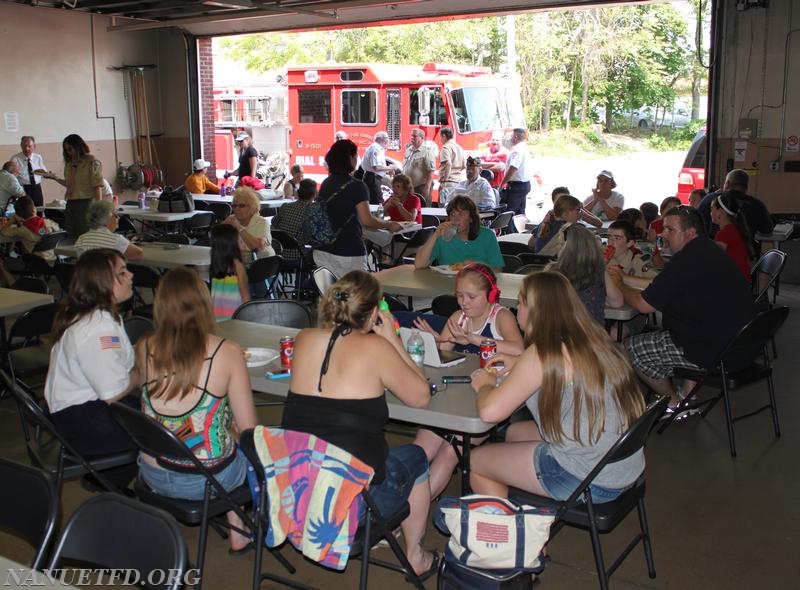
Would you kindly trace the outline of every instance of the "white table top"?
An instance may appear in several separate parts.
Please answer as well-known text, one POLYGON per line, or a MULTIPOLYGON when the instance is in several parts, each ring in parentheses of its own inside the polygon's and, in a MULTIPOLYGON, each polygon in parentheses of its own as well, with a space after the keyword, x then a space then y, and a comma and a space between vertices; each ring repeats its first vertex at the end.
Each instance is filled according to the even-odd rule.
MULTIPOLYGON (((54 582, 51 583, 50 579, 43 573, 38 571, 34 573, 32 577, 30 567, 16 562, 3 556, 0 556, 0 575, 2 579, 4 587, 15 588, 27 588, 31 587, 44 588, 70 588, 78 590, 76 586, 69 585, 60 581, 60 575, 54 575, 54 582), (13 570, 18 576, 20 583, 16 582, 15 577, 10 574, 10 570, 13 570)), ((67 573, 66 579, 71 579, 78 576, 67 573)), ((104 581, 109 577, 106 574, 104 581)))
POLYGON ((53 297, 48 294, 43 294, 4 288, 0 288, 0 317, 4 317, 22 313, 38 306, 53 302, 53 297))
MULTIPOLYGON (((200 200, 209 203, 218 202, 231 204, 233 199, 233 195, 227 195, 223 196, 210 194, 199 194, 191 193, 194 200, 200 200)), ((261 205, 267 205, 275 207, 279 207, 285 204, 296 202, 296 199, 289 199, 281 198, 278 196, 283 194, 275 192, 273 197, 271 192, 269 196, 265 198, 263 194, 261 196, 261 205)))
POLYGON ((774 226, 773 231, 767 235, 758 231, 755 235, 755 240, 759 242, 781 242, 787 240, 792 234, 795 226, 791 223, 782 223, 774 226))
MULTIPOLYGON (((129 261, 135 264, 140 264, 157 268, 174 268, 184 266, 193 266, 199 271, 208 271, 210 267, 210 247, 204 246, 167 244, 156 242, 145 242, 137 244, 144 251, 144 256, 141 260, 129 261)), ((73 245, 61 245, 56 247, 55 254, 62 256, 77 257, 77 248, 73 245)))
MULTIPOLYGON (((475 396, 470 384, 451 384, 443 391, 439 391, 427 408, 412 408, 404 404, 391 394, 386 393, 390 419, 419 425, 437 427, 453 431, 474 434, 482 434, 491 429, 493 425, 484 422, 478 418, 474 400, 475 396)), ((280 337, 288 335, 293 336, 299 331, 295 329, 265 325, 237 320, 230 320, 218 324, 218 334, 235 341, 243 347, 267 347, 278 350, 280 337)), ((280 396, 287 396, 290 381, 286 379, 282 380, 270 380, 265 377, 266 371, 279 369, 279 361, 276 360, 269 364, 249 370, 253 390, 280 396)), ((468 375, 479 366, 477 355, 467 355, 466 361, 454 367, 439 369, 425 366, 425 372, 429 379, 441 388, 441 376, 446 375, 468 375)))
MULTIPOLYGON (((442 274, 430 269, 415 269, 413 265, 402 265, 375 273, 385 292, 397 295, 431 298, 443 294, 453 294, 455 290, 455 276, 442 274)), ((518 293, 525 275, 506 273, 496 273, 497 281, 501 294, 499 302, 505 306, 516 306, 518 293)), ((619 321, 628 321, 640 313, 634 308, 627 305, 620 308, 605 307, 605 319, 619 321)))
POLYGON ((379 229, 369 229, 365 228, 363 231, 363 237, 380 246, 386 246, 390 244, 395 236, 405 234, 413 233, 422 229, 422 225, 417 223, 405 222, 401 230, 395 232, 391 232, 387 230, 379 229))
POLYGON ((504 242, 517 243, 527 245, 532 235, 529 233, 514 233, 512 234, 506 234, 498 237, 498 242, 504 242))
POLYGON ((140 221, 163 223, 167 223, 181 221, 192 217, 202 211, 198 210, 187 212, 161 212, 149 209, 143 209, 130 205, 121 205, 118 210, 134 219, 140 221))

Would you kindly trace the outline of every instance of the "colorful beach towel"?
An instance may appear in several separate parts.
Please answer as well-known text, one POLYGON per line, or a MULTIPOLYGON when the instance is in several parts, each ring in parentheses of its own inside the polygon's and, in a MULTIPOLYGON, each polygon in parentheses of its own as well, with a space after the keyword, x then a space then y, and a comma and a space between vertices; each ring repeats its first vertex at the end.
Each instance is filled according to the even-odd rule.
POLYGON ((361 500, 360 494, 373 477, 373 469, 349 453, 310 434, 277 428, 259 426, 254 429, 255 446, 264 469, 269 501, 269 523, 265 543, 269 548, 279 545, 286 539, 307 557, 330 569, 343 570, 349 557, 350 548, 358 527, 358 519, 361 500))

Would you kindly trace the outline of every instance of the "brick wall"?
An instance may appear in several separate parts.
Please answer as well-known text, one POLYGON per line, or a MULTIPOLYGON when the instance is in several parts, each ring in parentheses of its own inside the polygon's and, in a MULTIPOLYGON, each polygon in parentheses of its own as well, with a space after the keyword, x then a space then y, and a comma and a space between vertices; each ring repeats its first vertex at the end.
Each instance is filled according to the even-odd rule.
POLYGON ((200 118, 202 157, 213 164, 207 173, 210 178, 215 179, 215 162, 214 121, 212 100, 213 96, 213 67, 212 44, 211 38, 199 38, 198 42, 199 85, 200 109, 200 118))

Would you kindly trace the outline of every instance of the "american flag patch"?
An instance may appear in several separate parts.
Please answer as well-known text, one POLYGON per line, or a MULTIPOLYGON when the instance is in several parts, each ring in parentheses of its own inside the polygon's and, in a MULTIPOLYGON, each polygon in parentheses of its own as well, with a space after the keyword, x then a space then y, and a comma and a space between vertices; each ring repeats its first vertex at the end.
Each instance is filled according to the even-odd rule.
POLYGON ((119 336, 100 336, 100 349, 103 350, 113 349, 117 349, 121 348, 121 341, 119 336))
POLYGON ((476 540, 479 541, 493 543, 505 543, 509 542, 509 531, 508 526, 504 525, 488 523, 489 522, 477 521, 476 540))

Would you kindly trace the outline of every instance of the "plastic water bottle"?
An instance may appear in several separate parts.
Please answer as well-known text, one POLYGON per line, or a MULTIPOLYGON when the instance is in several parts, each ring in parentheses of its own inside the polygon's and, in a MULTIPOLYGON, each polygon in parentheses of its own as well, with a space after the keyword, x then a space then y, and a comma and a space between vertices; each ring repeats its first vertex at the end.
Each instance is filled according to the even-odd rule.
POLYGON ((378 206, 375 212, 375 217, 380 220, 383 220, 385 214, 383 205, 378 205, 378 206))
POLYGON ((146 193, 142 190, 141 189, 138 193, 139 208, 142 209, 147 209, 146 193))
POLYGON ((412 360, 422 369, 423 365, 425 354, 425 347, 424 342, 418 330, 414 329, 408 339, 406 347, 408 353, 412 360))

